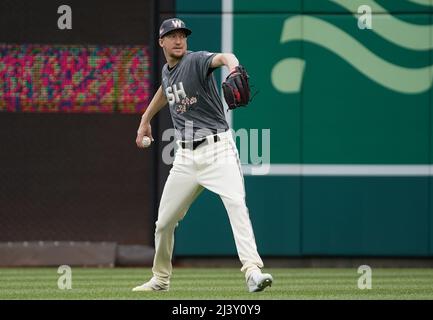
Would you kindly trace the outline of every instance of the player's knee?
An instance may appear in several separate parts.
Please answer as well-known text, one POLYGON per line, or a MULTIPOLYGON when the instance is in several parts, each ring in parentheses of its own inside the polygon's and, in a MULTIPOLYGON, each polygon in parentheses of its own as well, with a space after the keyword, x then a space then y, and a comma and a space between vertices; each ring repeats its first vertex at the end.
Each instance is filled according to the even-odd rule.
POLYGON ((155 232, 156 233, 161 233, 173 231, 175 228, 177 223, 176 222, 160 221, 159 220, 154 224, 156 225, 155 232))

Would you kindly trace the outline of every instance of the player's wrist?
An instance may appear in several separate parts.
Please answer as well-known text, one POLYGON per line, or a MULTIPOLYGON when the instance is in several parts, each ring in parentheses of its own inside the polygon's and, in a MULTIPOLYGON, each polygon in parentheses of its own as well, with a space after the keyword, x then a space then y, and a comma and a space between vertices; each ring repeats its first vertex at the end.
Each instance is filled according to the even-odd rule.
POLYGON ((229 68, 229 72, 232 73, 236 71, 237 66, 233 66, 235 67, 229 68))
POLYGON ((149 115, 143 114, 141 118, 141 121, 142 125, 150 125, 150 120, 148 116, 149 115))
POLYGON ((147 124, 143 124, 141 125, 140 125, 137 131, 137 135, 141 135, 145 133, 146 131, 146 127, 150 126, 147 124))

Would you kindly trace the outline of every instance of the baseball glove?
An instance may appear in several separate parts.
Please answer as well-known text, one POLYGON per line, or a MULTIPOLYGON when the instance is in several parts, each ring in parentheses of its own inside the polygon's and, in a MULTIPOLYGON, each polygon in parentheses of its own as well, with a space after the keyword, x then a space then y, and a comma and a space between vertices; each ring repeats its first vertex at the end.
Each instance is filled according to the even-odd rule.
POLYGON ((239 65, 228 75, 222 85, 224 97, 229 109, 235 109, 241 106, 246 106, 250 101, 250 95, 249 76, 243 66, 239 65))

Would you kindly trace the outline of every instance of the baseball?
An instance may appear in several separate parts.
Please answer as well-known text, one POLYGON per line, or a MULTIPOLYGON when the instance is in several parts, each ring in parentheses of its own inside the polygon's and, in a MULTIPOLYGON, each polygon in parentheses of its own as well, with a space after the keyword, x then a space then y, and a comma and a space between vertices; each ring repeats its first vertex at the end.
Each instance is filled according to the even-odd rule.
POLYGON ((144 136, 142 140, 142 143, 144 147, 149 147, 151 143, 151 139, 147 136, 144 136))

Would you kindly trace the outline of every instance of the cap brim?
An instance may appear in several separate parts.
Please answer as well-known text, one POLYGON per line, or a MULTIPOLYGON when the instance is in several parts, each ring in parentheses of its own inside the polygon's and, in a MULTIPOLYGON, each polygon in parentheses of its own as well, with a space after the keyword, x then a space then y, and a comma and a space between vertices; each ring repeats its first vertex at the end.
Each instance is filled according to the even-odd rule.
POLYGON ((174 29, 168 30, 159 36, 161 38, 168 34, 168 33, 180 30, 183 30, 186 34, 188 36, 193 32, 190 29, 186 28, 176 28, 174 29))

